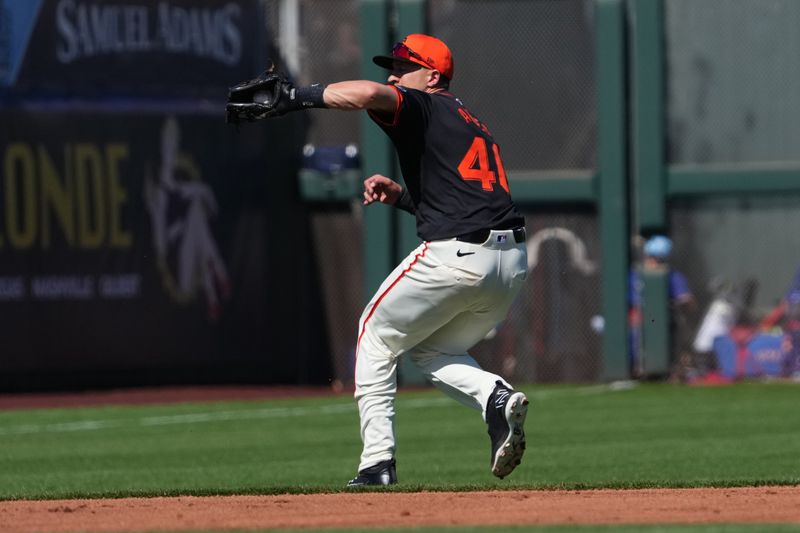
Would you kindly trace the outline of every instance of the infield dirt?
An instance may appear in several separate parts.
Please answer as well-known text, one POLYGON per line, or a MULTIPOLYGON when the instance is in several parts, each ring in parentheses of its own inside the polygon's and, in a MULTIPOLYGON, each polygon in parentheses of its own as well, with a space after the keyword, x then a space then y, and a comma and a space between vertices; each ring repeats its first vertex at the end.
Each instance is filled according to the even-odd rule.
POLYGON ((298 495, 103 499, 91 500, 15 501, 0 502, 0 532, 118 532, 245 529, 355 527, 491 525, 724 523, 800 523, 800 490, 796 487, 756 487, 758 488, 601 490, 571 491, 528 491, 396 493, 349 493, 298 495))

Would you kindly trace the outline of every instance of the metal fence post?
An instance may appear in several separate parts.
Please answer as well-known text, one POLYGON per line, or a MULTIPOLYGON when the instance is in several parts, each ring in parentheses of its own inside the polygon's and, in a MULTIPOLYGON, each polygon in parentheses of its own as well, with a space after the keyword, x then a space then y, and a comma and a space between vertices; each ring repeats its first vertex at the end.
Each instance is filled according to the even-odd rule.
POLYGON ((628 376, 627 287, 629 249, 628 244, 628 205, 626 183, 627 166, 625 95, 625 12, 622 0, 597 0, 596 19, 598 143, 599 190, 598 203, 602 249, 602 279, 601 283, 602 307, 605 324, 602 345, 605 379, 618 379, 628 376))
MULTIPOLYGON (((667 226, 665 160, 665 126, 663 15, 663 0, 636 0, 632 5, 632 47, 633 53, 632 90, 633 102, 632 113, 634 129, 630 144, 634 152, 633 169, 635 222, 639 234, 664 232, 667 226)), ((643 304, 643 370, 645 374, 662 374, 670 368, 670 322, 669 297, 662 292, 667 283, 668 271, 647 272, 642 278, 644 299, 643 304)))
MULTIPOLYGON (((396 40, 400 40, 405 36, 412 33, 425 33, 427 24, 426 11, 427 4, 426 0, 397 0, 397 17, 396 40)), ((397 258, 402 258, 419 245, 421 241, 416 234, 416 219, 404 212, 394 210, 396 226, 396 237, 395 250, 397 258)), ((399 378, 401 383, 420 385, 426 382, 423 375, 413 362, 405 356, 399 363, 399 378)), ((398 177, 400 177, 399 163, 396 172, 398 177)))
MULTIPOLYGON (((393 268, 392 260, 391 207, 375 205, 364 210, 363 225, 364 294, 367 301, 371 298, 385 277, 393 268)), ((385 52, 389 44, 389 13, 387 0, 361 0, 360 11, 360 22, 361 42, 363 53, 361 70, 363 78, 376 81, 384 81, 384 72, 370 60, 374 54, 385 52)), ((369 118, 366 113, 362 113, 361 126, 362 175, 367 176, 377 173, 392 176, 393 161, 390 141, 369 118)))

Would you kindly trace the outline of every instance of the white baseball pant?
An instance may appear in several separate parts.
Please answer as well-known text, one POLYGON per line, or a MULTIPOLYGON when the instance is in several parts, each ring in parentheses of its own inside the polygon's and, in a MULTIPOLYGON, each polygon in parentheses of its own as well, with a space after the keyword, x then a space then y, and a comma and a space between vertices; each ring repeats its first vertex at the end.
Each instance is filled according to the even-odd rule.
POLYGON ((359 470, 392 458, 395 452, 394 399, 397 388, 396 373, 398 357, 407 353, 427 379, 450 397, 481 412, 485 419, 485 405, 498 380, 510 387, 501 377, 483 370, 467 351, 504 319, 527 274, 527 257, 525 243, 516 243, 511 230, 492 230, 488 239, 482 245, 453 240, 425 242, 407 256, 387 278, 365 309, 360 319, 355 374, 355 395, 359 410, 363 448, 359 470))

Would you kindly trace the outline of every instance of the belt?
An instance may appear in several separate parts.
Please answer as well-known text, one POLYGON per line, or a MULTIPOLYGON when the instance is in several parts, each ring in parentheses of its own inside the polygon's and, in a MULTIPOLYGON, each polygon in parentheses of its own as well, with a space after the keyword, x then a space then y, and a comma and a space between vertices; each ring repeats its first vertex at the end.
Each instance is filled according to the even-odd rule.
MULTIPOLYGON (((475 244, 483 244, 489 237, 491 229, 480 229, 472 232, 457 236, 454 240, 475 244)), ((514 238, 516 243, 520 244, 526 241, 525 227, 517 227, 512 230, 514 238)))

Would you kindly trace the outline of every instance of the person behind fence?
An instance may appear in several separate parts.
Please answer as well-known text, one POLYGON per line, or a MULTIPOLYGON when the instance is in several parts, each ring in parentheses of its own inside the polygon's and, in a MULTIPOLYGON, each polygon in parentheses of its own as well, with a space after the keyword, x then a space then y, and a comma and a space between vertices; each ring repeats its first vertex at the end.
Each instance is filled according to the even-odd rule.
POLYGON ((641 335, 642 329, 643 286, 642 271, 666 271, 668 276, 668 296, 671 306, 672 322, 670 328, 676 343, 678 358, 677 368, 685 367, 690 363, 687 359, 691 352, 691 341, 690 330, 688 326, 689 316, 696 306, 695 299, 685 275, 669 265, 673 244, 671 239, 663 235, 654 235, 644 243, 641 269, 632 269, 629 274, 628 302, 629 306, 629 334, 630 364, 632 376, 639 377, 642 371, 641 335))
POLYGON ((763 330, 769 330, 780 324, 785 336, 785 345, 784 350, 786 354, 784 361, 783 373, 796 379, 800 379, 800 266, 798 268, 785 295, 777 306, 767 316, 763 318, 760 325, 763 330))

